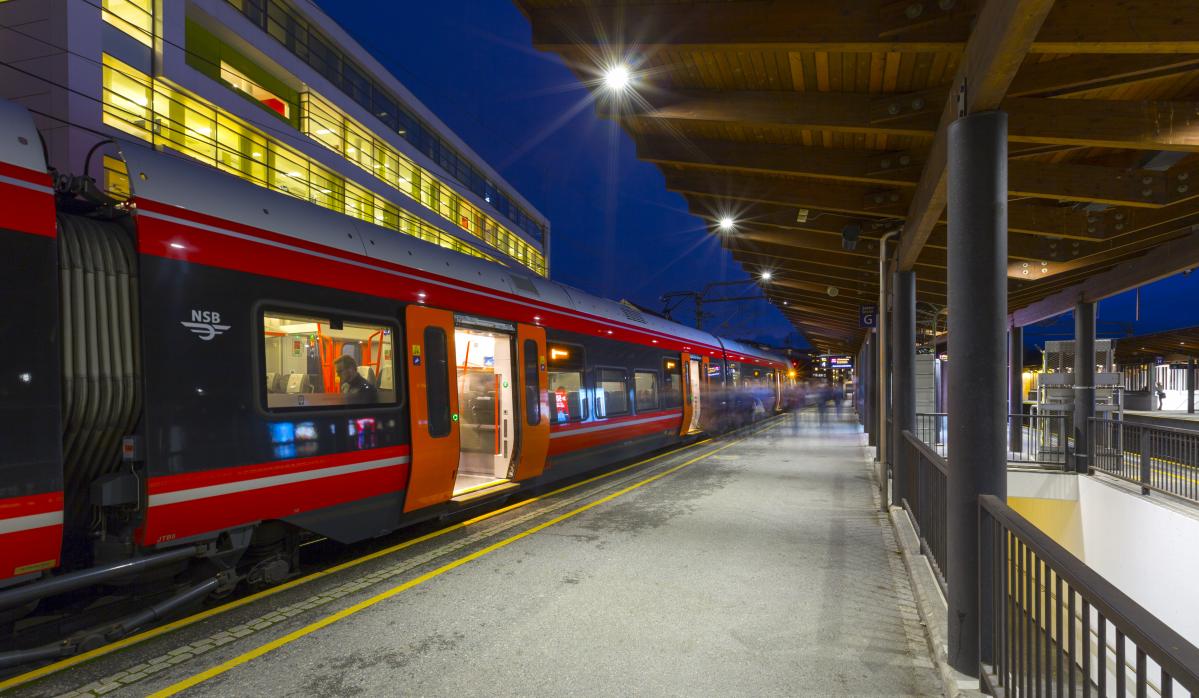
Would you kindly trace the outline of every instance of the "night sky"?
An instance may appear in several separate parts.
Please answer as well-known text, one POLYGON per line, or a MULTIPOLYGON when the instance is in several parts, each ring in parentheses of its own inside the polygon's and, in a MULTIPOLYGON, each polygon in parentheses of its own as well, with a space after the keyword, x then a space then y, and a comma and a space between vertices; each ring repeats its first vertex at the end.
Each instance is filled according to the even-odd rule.
MULTIPOLYGON (((532 49, 529 24, 513 3, 506 0, 444 0, 428 3, 351 0, 317 0, 320 5, 549 220, 552 228, 551 277, 609 299, 624 299, 660 311, 659 296, 671 290, 698 290, 709 281, 750 279, 697 218, 689 214, 683 196, 668 192, 656 166, 636 160, 634 142, 613 122, 598 118, 587 91, 557 56, 532 49)), ((1199 273, 1164 280, 1141 290, 1139 323, 1132 292, 1099 303, 1099 334, 1105 338, 1199 324, 1199 273)), ((792 325, 765 300, 712 305, 704 328, 725 336, 804 346, 792 325)), ((1027 346, 1072 336, 1073 320, 1068 316, 1025 330, 1027 346)), ((682 323, 694 323, 689 303, 673 316, 682 323)), ((738 295, 753 295, 749 283, 738 295)))

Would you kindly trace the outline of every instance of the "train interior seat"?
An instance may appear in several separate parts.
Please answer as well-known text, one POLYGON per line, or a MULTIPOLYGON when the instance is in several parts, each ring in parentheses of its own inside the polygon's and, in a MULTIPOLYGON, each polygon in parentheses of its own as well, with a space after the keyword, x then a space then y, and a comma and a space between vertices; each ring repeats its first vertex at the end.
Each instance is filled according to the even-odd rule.
POLYGON ((389 390, 394 389, 393 376, 393 370, 391 365, 385 365, 380 369, 378 387, 382 389, 389 390))
POLYGON ((286 391, 288 394, 309 393, 313 392, 312 382, 308 374, 300 373, 295 373, 287 375, 286 391))
POLYGON ((279 392, 277 384, 278 382, 278 376, 277 372, 268 372, 266 375, 266 389, 268 393, 279 392))
POLYGON ((372 366, 358 366, 357 369, 359 375, 372 385, 378 386, 375 370, 372 366))

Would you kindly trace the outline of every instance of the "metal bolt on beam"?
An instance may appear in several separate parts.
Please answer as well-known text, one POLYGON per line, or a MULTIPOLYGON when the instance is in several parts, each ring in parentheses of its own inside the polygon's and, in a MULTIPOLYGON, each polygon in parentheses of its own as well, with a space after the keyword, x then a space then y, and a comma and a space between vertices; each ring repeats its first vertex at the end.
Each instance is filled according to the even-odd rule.
POLYGON ((905 9, 905 16, 909 19, 915 20, 923 14, 923 4, 919 3, 911 3, 905 9))

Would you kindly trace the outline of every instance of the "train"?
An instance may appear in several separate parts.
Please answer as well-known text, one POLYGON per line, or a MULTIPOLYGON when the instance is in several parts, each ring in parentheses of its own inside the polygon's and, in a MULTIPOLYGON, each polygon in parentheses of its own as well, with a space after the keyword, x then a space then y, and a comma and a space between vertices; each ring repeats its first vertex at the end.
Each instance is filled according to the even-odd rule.
POLYGON ((0 274, 6 299, 0 329, 0 596, 0 622, 31 613, 46 598, 84 588, 155 577, 179 589, 170 604, 280 582, 296 572, 297 548, 310 535, 348 544, 384 535, 420 521, 447 516, 595 469, 752 422, 782 410, 788 359, 486 260, 472 257, 264 188, 175 154, 117 141, 131 186, 127 200, 107 202, 86 179, 51 171, 31 114, 12 103, 0 103, 0 274))

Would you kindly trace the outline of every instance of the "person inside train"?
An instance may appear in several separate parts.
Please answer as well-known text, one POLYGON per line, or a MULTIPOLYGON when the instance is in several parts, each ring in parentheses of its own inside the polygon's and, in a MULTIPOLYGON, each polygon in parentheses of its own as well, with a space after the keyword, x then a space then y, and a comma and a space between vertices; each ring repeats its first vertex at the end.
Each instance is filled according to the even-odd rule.
POLYGON ((377 388, 359 374, 357 363, 351 356, 343 355, 334 360, 334 365, 340 380, 340 391, 347 396, 349 403, 369 403, 377 401, 378 397, 377 388))

